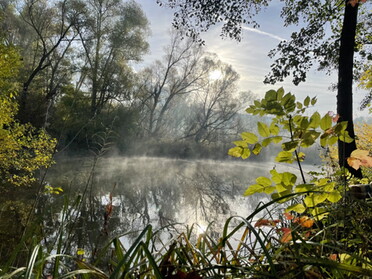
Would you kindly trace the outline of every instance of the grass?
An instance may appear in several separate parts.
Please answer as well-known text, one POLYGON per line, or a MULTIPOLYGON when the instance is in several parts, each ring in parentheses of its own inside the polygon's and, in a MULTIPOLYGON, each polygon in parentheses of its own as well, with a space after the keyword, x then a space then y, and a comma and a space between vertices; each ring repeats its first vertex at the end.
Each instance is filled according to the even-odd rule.
MULTIPOLYGON (((127 248, 120 240, 128 234, 118 236, 108 241, 97 254, 94 260, 83 255, 60 254, 67 237, 66 231, 61 230, 54 251, 48 251, 37 243, 29 253, 27 264, 18 268, 10 264, 3 266, 0 278, 105 278, 109 279, 130 278, 367 278, 372 276, 371 247, 368 243, 371 229, 366 222, 371 219, 371 202, 350 200, 349 205, 359 213, 344 215, 344 207, 332 207, 326 222, 319 224, 315 223, 310 227, 305 227, 293 220, 289 220, 283 215, 279 205, 274 201, 261 205, 247 218, 235 216, 227 219, 223 230, 217 237, 210 227, 200 234, 196 225, 182 229, 174 227, 173 237, 165 240, 161 235, 163 231, 169 231, 169 227, 154 230, 151 225, 146 226, 131 243, 127 248), (364 222, 364 226, 355 229, 348 237, 342 231, 353 230, 356 222, 364 222), (345 216, 345 221, 333 219, 345 216), (265 219, 256 219, 266 213, 265 219), (276 209, 277 217, 271 215, 276 209), (284 228, 291 231, 286 235, 284 228)), ((67 205, 64 216, 68 216, 67 205)), ((21 253, 21 249, 14 252, 21 253)))

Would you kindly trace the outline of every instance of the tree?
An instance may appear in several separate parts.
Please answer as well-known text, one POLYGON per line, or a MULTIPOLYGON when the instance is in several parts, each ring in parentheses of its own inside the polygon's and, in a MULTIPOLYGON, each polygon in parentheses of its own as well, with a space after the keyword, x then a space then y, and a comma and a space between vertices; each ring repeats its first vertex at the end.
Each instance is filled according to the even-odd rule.
MULTIPOLYGON (((349 0, 341 1, 337 4, 329 0, 320 2, 315 0, 308 1, 286 0, 282 12, 285 25, 296 24, 303 21, 306 25, 298 32, 292 33, 291 40, 281 42, 276 50, 270 53, 271 58, 277 54, 281 57, 276 59, 271 72, 266 78, 266 82, 273 83, 293 74, 293 82, 297 84, 306 80, 306 73, 316 60, 321 68, 330 68, 336 66, 339 72, 338 79, 337 112, 340 116, 339 121, 349 121, 347 130, 350 136, 354 137, 352 113, 352 91, 354 51, 357 50, 362 59, 372 59, 366 50, 370 42, 370 13, 364 12, 365 20, 357 21, 359 2, 367 1, 349 0), (330 38, 325 31, 326 23, 330 24, 332 32, 330 38)), ((198 39, 199 31, 206 31, 213 24, 223 21, 222 34, 240 40, 241 32, 241 25, 245 23, 257 25, 256 22, 252 20, 253 16, 258 13, 260 6, 268 5, 270 1, 253 1, 239 0, 233 1, 225 0, 216 2, 211 0, 205 1, 196 0, 190 1, 157 1, 161 4, 167 2, 169 7, 176 9, 173 23, 177 28, 186 27, 186 34, 198 39)), ((346 159, 356 147, 355 142, 349 143, 343 143, 339 140, 339 164, 348 168, 350 172, 359 178, 362 174, 348 166, 346 159)))
POLYGON ((182 41, 179 32, 172 35, 171 43, 167 50, 163 61, 156 61, 152 66, 145 69, 140 75, 142 79, 137 97, 140 101, 143 108, 144 116, 143 123, 145 123, 144 127, 148 135, 160 136, 161 131, 164 127, 166 115, 178 97, 186 95, 197 90, 201 81, 208 78, 208 69, 204 68, 203 53, 201 47, 194 43, 190 40, 182 41))
POLYGON ((58 94, 60 86, 70 80, 71 76, 71 64, 67 63, 65 58, 76 35, 71 28, 79 14, 69 8, 69 0, 57 1, 33 1, 25 1, 21 4, 19 13, 15 10, 14 6, 8 2, 1 4, 1 12, 3 16, 3 27, 10 31, 6 33, 5 42, 19 47, 24 62, 24 66, 21 70, 20 79, 23 84, 22 92, 19 97, 20 103, 18 118, 25 123, 31 120, 30 116, 36 113, 29 109, 31 100, 29 100, 30 91, 30 87, 34 85, 33 93, 42 95, 41 103, 39 106, 43 107, 44 113, 43 120, 37 125, 45 126, 48 116, 48 109, 51 105, 53 100, 58 94))
POLYGON ((192 137, 196 142, 213 141, 218 141, 219 132, 221 131, 225 134, 235 126, 234 119, 235 115, 241 108, 238 100, 234 95, 237 91, 236 86, 239 76, 232 68, 230 65, 225 64, 213 57, 207 57, 205 58, 209 65, 209 77, 205 80, 203 85, 195 94, 195 96, 190 97, 191 101, 192 116, 189 120, 188 126, 185 129, 185 133, 184 138, 188 138, 192 137))
POLYGON ((134 1, 123 2, 119 0, 91 0, 87 1, 78 1, 75 4, 76 11, 82 11, 79 21, 74 24, 74 27, 77 31, 82 49, 81 58, 82 65, 80 71, 80 81, 90 88, 91 103, 90 107, 92 116, 99 114, 105 104, 112 100, 122 100, 129 96, 131 86, 133 73, 130 67, 128 66, 130 62, 139 60, 143 54, 147 51, 148 45, 144 38, 147 33, 147 19, 138 5, 134 1))
POLYGON ((15 114, 17 113, 16 94, 17 85, 16 80, 17 75, 20 65, 20 57, 16 49, 13 47, 0 44, 0 143, 0 183, 10 182, 14 185, 25 185, 29 184, 35 180, 34 172, 41 167, 48 167, 52 163, 51 159, 56 142, 47 134, 42 130, 38 131, 29 124, 21 124, 15 120, 15 114))

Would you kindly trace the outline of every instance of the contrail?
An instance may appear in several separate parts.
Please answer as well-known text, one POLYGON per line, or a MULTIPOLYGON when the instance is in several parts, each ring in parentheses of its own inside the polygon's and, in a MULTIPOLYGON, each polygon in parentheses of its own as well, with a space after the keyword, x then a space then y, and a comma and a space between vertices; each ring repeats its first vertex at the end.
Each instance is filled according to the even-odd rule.
POLYGON ((246 30, 247 31, 253 32, 267 36, 280 41, 284 41, 287 40, 274 34, 268 33, 254 28, 243 26, 242 25, 242 29, 246 30))

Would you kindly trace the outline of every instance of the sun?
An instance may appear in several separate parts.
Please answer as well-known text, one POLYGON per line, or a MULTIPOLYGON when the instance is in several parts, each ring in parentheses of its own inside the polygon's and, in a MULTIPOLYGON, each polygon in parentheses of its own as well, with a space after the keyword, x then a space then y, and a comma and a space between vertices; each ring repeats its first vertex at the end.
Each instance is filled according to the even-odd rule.
POLYGON ((208 227, 207 225, 197 224, 197 235, 199 236, 206 233, 208 227))
POLYGON ((210 71, 209 78, 212 82, 213 81, 220 79, 222 76, 222 72, 219 70, 215 70, 211 72, 210 71))

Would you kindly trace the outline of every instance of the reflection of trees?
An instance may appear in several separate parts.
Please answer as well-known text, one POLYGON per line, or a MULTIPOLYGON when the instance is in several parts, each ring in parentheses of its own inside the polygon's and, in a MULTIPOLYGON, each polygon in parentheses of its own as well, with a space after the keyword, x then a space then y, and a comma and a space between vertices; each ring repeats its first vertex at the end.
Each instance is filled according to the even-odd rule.
MULTIPOLYGON (((70 197, 67 213, 63 213, 63 207, 66 202, 63 197, 45 196, 40 211, 43 215, 46 238, 45 243, 51 247, 58 241, 58 228, 63 229, 64 252, 74 254, 77 248, 82 248, 93 252, 99 250, 110 238, 126 232, 140 232, 147 224, 151 223, 155 229, 176 223, 184 222, 188 224, 199 222, 205 223, 216 222, 217 224, 230 215, 231 204, 236 196, 241 194, 241 189, 235 185, 230 174, 223 176, 217 174, 220 170, 217 164, 208 164, 204 162, 195 162, 146 158, 142 161, 138 159, 128 159, 126 163, 116 160, 107 160, 102 164, 103 168, 98 167, 96 176, 92 184, 92 194, 86 196, 79 207, 74 204, 75 199, 74 195, 84 187, 83 183, 71 186, 70 197), (113 208, 112 215, 107 220, 107 229, 104 231, 106 205, 109 201, 107 197, 112 190, 113 184, 117 184, 113 193, 113 208)), ((130 237, 136 237, 135 233, 130 237)))

